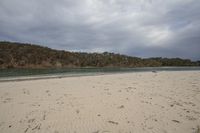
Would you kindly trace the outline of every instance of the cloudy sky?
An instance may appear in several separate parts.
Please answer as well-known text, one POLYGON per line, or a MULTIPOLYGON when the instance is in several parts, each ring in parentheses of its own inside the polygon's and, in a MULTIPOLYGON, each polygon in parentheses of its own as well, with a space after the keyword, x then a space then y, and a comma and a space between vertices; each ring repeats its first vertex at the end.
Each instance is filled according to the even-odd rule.
POLYGON ((193 60, 200 60, 200 0, 0 0, 0 40, 34 43, 50 47, 51 48, 87 52, 101 52, 105 51, 119 53, 133 56, 146 57, 160 56, 165 57, 174 57, 189 58, 193 60))

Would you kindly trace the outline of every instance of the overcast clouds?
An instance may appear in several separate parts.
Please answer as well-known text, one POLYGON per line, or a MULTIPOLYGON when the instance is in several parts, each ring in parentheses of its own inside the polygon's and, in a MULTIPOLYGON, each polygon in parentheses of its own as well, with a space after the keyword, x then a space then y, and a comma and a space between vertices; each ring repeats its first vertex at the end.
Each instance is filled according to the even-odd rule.
POLYGON ((0 40, 35 43, 47 46, 53 48, 77 51, 96 52, 101 52, 106 51, 130 55, 132 56, 149 57, 156 56, 189 58, 195 60, 200 59, 200 0, 0 0, 0 40))

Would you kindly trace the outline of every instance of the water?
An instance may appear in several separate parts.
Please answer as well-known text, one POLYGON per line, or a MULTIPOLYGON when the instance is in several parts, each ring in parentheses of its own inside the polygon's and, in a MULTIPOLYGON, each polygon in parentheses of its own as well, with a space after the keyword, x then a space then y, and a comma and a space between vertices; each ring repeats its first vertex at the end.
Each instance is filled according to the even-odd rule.
POLYGON ((142 67, 138 68, 71 68, 53 69, 0 69, 0 78, 19 77, 23 77, 46 76, 61 76, 86 75, 107 74, 105 73, 114 73, 133 72, 139 72, 158 71, 181 71, 196 70, 200 70, 200 67, 142 67))

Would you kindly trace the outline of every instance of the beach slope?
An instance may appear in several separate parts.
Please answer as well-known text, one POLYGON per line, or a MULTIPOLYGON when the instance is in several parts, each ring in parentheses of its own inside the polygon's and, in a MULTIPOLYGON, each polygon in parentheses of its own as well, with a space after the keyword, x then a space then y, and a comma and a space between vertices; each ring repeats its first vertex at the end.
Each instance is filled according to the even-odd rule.
POLYGON ((105 75, 61 78, 53 79, 46 79, 14 82, 4 82, 0 83, 0 133, 32 133, 34 132, 47 133, 196 133, 200 124, 200 71, 176 71, 166 72, 143 72, 105 75))

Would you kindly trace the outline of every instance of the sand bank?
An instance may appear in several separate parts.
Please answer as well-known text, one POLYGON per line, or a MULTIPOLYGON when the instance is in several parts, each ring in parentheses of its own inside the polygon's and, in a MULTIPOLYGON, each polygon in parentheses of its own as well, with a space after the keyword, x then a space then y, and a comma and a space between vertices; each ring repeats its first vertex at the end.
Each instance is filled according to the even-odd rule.
POLYGON ((175 71, 173 72, 157 72, 159 73, 145 72, 94 76, 76 77, 72 77, 53 79, 47 79, 13 82, 4 82, 0 83, 0 133, 30 133, 34 132, 49 133, 117 133, 187 133, 196 133, 198 124, 200 127, 200 71, 175 71))

